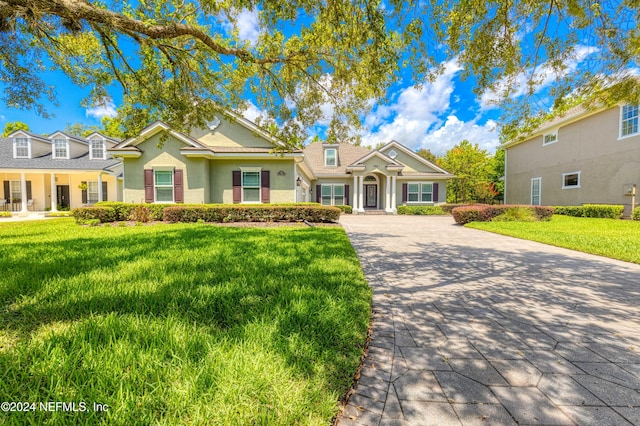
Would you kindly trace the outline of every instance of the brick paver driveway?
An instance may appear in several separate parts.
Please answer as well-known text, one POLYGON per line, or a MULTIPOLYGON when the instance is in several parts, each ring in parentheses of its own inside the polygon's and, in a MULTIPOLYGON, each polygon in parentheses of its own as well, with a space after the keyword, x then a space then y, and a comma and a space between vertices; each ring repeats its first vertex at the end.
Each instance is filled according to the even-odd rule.
POLYGON ((358 383, 338 424, 391 425, 486 425, 519 424, 568 425, 578 424, 615 425, 640 424, 640 266, 457 226, 450 217, 372 216, 343 216, 341 220, 361 260, 362 266, 374 292, 372 341, 358 383))

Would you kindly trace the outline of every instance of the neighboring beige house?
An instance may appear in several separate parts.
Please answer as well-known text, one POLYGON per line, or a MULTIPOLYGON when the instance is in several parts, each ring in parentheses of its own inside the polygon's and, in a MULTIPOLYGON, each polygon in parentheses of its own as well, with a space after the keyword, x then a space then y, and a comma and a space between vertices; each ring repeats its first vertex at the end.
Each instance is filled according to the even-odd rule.
POLYGON ((96 132, 85 138, 80 138, 57 131, 47 137, 20 130, 12 133, 6 138, 0 140, 0 177, 3 182, 3 197, 0 201, 0 209, 19 212, 52 210, 56 211, 58 207, 71 208, 106 200, 114 201, 121 200, 122 188, 122 163, 107 154, 108 149, 116 145, 117 141, 96 132))
POLYGON ((579 205, 588 203, 617 204, 625 205, 625 215, 630 215, 632 199, 629 195, 634 185, 640 184, 640 142, 639 109, 637 105, 623 105, 610 108, 603 108, 591 111, 577 108, 562 116, 544 124, 536 131, 522 140, 509 141, 502 146, 506 149, 505 194, 505 203, 514 204, 557 205, 579 205))
POLYGON ((274 203, 316 201, 326 205, 351 205, 357 213, 367 210, 382 210, 392 214, 400 204, 431 205, 446 201, 446 181, 454 177, 395 141, 377 150, 372 150, 348 144, 327 145, 320 142, 310 144, 303 150, 286 150, 285 144, 259 128, 253 123, 232 113, 221 114, 208 124, 208 128, 194 131, 189 135, 173 130, 165 123, 155 122, 142 131, 139 136, 122 142, 108 150, 109 154, 124 160, 124 185, 123 198, 125 202, 178 203, 274 203))

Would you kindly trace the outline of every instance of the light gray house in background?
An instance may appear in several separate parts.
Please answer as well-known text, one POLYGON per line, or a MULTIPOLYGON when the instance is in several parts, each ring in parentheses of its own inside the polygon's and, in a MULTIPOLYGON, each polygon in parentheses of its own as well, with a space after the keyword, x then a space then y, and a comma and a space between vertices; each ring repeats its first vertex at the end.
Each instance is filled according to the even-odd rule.
POLYGON ((630 195, 633 185, 640 185, 640 142, 639 109, 638 105, 622 105, 611 108, 605 108, 589 111, 577 108, 540 126, 537 131, 521 140, 514 140, 501 145, 505 150, 505 203, 516 204, 551 205, 616 204, 625 206, 624 216, 630 216, 632 199, 630 195))

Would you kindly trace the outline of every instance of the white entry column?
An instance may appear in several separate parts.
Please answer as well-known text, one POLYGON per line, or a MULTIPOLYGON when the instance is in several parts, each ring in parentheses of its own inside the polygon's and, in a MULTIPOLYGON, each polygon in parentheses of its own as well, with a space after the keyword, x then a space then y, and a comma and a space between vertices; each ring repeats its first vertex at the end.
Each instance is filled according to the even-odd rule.
POLYGON ((354 212, 357 212, 358 210, 358 177, 354 175, 353 178, 353 198, 352 207, 354 212))
POLYGON ((396 197, 397 177, 392 175, 391 180, 391 192, 392 190, 391 197, 391 211, 394 213, 398 212, 397 211, 397 207, 396 209, 397 203, 396 197))
POLYGON ((386 178, 386 185, 385 198, 386 212, 388 213, 392 213, 391 206, 391 176, 387 175, 386 178))
POLYGON ((102 202, 103 200, 102 181, 102 175, 100 172, 98 175, 98 202, 102 202))
POLYGON ((50 177, 51 181, 50 183, 51 195, 50 194, 51 200, 51 211, 53 212, 57 212, 57 193, 56 178, 55 173, 51 173, 50 177))
POLYGON ((22 172, 21 175, 21 212, 27 212, 27 192, 26 177, 24 172, 22 172))
POLYGON ((363 182, 364 176, 360 176, 359 179, 359 186, 358 184, 359 192, 359 207, 358 211, 359 213, 363 213, 365 212, 364 207, 364 191, 363 182))

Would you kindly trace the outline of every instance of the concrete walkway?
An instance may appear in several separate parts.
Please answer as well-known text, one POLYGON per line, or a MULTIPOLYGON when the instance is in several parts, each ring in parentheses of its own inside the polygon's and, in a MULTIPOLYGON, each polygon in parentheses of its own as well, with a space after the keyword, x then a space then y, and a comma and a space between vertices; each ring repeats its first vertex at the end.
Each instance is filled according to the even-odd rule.
POLYGON ((457 226, 450 217, 382 216, 348 216, 340 218, 357 252, 374 293, 372 340, 358 383, 338 425, 533 425, 640 425, 640 266, 457 226))

